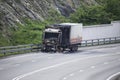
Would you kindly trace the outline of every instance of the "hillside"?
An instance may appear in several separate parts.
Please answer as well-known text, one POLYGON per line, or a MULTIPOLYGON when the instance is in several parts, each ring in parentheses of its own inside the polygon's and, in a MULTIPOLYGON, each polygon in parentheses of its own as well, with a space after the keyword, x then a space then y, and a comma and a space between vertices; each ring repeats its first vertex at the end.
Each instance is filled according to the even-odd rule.
POLYGON ((0 46, 13 45, 24 44, 35 43, 39 43, 41 42, 41 38, 42 30, 43 29, 45 25, 53 23, 70 22, 81 22, 87 24, 94 24, 107 23, 111 21, 112 20, 119 20, 120 18, 119 13, 120 15, 119 7, 120 9, 120 1, 118 0, 110 0, 112 1, 106 0, 0 0, 0 46), (108 3, 107 6, 103 6, 107 3, 108 3), (109 2, 106 2, 107 1, 109 2), (115 13, 112 13, 113 12, 115 13))
POLYGON ((0 12, 1 10, 0 15, 1 16, 0 19, 1 19, 0 23, 4 24, 3 25, 7 24, 11 26, 13 26, 14 25, 15 27, 15 23, 25 23, 21 21, 23 20, 21 19, 25 18, 29 18, 34 20, 39 19, 37 20, 43 21, 48 17, 50 16, 49 13, 50 10, 55 10, 59 12, 61 12, 59 13, 65 16, 69 16, 70 13, 75 12, 73 11, 81 5, 81 4, 85 4, 90 5, 95 4, 97 3, 93 0, 0 0, 0 12))
POLYGON ((12 30, 16 30, 18 27, 17 23, 18 24, 20 24, 24 25, 25 23, 25 19, 35 20, 44 21, 48 18, 51 17, 53 11, 54 14, 55 11, 61 15, 66 16, 64 17, 68 17, 71 13, 75 12, 76 9, 81 5, 92 5, 97 3, 93 0, 0 0, 0 37, 1 39, 0 38, 1 43, 0 41, 1 46, 4 45, 13 45, 11 44, 7 44, 12 42, 10 41, 13 41, 12 37, 13 35, 12 30), (6 44, 3 44, 4 43, 6 44))

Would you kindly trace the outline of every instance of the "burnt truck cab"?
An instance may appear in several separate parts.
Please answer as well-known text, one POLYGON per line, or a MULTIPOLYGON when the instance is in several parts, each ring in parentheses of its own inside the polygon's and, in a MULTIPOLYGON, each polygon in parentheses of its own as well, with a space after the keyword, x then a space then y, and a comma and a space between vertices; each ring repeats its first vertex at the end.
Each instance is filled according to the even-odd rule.
POLYGON ((78 47, 79 44, 80 46, 81 42, 81 35, 80 37, 77 33, 77 37, 70 37, 76 35, 76 31, 78 30, 73 29, 77 26, 74 26, 74 28, 71 27, 74 25, 66 24, 55 24, 57 25, 53 25, 45 28, 44 32, 43 30, 43 34, 42 49, 40 50, 45 51, 55 51, 53 52, 60 51, 68 50, 73 51, 77 51, 78 47))
POLYGON ((60 29, 50 28, 46 28, 43 33, 43 37, 42 48, 43 51, 52 51, 50 50, 56 51, 57 47, 60 43, 61 36, 61 32, 60 29))

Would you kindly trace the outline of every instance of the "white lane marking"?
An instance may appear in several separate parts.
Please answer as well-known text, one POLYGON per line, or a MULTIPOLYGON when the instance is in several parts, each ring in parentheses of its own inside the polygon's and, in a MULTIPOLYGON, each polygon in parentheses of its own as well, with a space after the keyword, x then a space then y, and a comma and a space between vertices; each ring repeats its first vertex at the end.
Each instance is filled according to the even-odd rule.
POLYGON ((64 65, 75 62, 82 60, 87 59, 98 57, 102 57, 114 55, 119 55, 117 54, 103 54, 105 55, 92 56, 82 58, 78 59, 76 59, 69 61, 57 64, 50 66, 46 67, 36 70, 35 70, 31 72, 29 72, 25 74, 23 74, 12 79, 13 80, 19 80, 23 78, 31 75, 42 71, 54 68, 64 65))
POLYGON ((64 77, 63 80, 66 80, 68 78, 64 77))
POLYGON ((74 73, 71 73, 70 76, 74 76, 74 73))
POLYGON ((83 72, 85 70, 79 70, 79 72, 83 72))
POLYGON ((36 62, 36 60, 32 60, 31 62, 36 62))
POLYGON ((109 62, 104 62, 104 64, 109 64, 109 62))
POLYGON ((13 67, 20 66, 20 64, 16 64, 12 66, 15 66, 13 67))
POLYGON ((89 67, 93 69, 96 67, 94 66, 89 67))
POLYGON ((117 73, 116 73, 107 78, 106 80, 110 80, 120 74, 120 72, 119 72, 117 73))

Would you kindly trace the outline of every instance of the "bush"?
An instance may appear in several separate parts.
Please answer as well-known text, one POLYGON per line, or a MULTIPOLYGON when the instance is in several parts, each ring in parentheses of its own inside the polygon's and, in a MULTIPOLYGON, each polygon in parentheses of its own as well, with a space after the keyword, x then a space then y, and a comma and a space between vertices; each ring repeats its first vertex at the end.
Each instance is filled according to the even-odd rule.
POLYGON ((78 10, 73 14, 71 14, 70 18, 71 22, 75 22, 82 23, 86 25, 88 25, 93 24, 91 25, 96 24, 101 24, 110 23, 111 19, 111 14, 106 12, 103 6, 96 5, 96 6, 82 7, 78 8, 78 10))
POLYGON ((24 44, 36 44, 41 43, 42 34, 42 30, 45 28, 43 27, 47 24, 45 22, 35 21, 28 19, 24 19, 25 24, 24 25, 18 24, 19 28, 18 26, 18 30, 13 32, 12 40, 13 39, 12 41, 13 45, 24 44))

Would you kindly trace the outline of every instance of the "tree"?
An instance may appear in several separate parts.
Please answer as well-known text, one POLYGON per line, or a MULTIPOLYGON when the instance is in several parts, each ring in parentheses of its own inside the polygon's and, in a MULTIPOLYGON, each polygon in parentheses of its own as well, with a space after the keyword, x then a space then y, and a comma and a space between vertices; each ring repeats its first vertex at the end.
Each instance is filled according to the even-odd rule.
POLYGON ((105 8, 106 12, 108 12, 112 14, 112 18, 115 20, 120 20, 120 0, 105 0, 106 5, 105 8))
POLYGON ((90 24, 102 24, 109 23, 111 20, 111 14, 106 12, 104 8, 104 6, 96 5, 95 6, 81 7, 73 14, 70 16, 70 18, 71 22, 75 22, 87 24, 87 25, 90 24))

